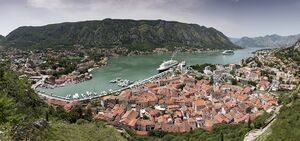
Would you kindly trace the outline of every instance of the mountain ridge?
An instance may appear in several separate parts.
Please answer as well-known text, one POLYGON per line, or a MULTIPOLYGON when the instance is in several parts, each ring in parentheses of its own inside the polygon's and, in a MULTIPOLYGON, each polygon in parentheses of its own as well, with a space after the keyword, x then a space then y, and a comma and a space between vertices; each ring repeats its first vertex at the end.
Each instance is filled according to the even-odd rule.
POLYGON ((238 40, 234 41, 231 39, 234 43, 235 44, 244 47, 287 47, 293 45, 299 38, 300 40, 300 34, 285 36, 281 36, 276 34, 272 34, 272 35, 261 36, 257 37, 246 37, 248 36, 243 37, 238 40))
POLYGON ((42 47, 65 46, 70 46, 78 44, 85 46, 108 47, 126 47, 135 50, 150 50, 159 47, 173 48, 174 46, 185 47, 207 48, 222 49, 228 49, 241 48, 232 43, 223 33, 213 28, 209 28, 195 24, 188 24, 175 21, 153 20, 140 20, 118 19, 106 19, 100 20, 74 22, 68 22, 38 26, 23 26, 16 29, 6 36, 6 44, 10 46, 19 47, 42 47))
POLYGON ((0 34, 0 41, 5 39, 5 36, 4 36, 0 34))

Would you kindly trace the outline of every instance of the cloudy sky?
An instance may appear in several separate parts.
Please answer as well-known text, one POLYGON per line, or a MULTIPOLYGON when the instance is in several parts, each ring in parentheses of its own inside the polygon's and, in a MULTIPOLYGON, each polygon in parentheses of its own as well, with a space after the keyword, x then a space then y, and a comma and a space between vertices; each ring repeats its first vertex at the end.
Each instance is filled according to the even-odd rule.
POLYGON ((300 33, 300 0, 0 0, 0 34, 6 35, 14 29, 20 26, 32 25, 35 26, 61 22, 68 22, 88 20, 99 20, 107 18, 136 19, 159 19, 181 21, 179 22, 195 23, 209 27, 213 27, 221 31, 226 35, 232 37, 251 36, 249 37, 271 34, 288 35, 300 33))

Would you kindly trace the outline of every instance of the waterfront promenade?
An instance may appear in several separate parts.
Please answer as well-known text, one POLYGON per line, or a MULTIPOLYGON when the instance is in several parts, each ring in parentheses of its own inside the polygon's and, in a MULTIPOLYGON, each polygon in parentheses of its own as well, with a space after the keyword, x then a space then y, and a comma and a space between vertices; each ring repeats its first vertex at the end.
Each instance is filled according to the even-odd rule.
MULTIPOLYGON (((93 96, 88 97, 79 99, 68 99, 65 97, 58 96, 54 95, 44 94, 40 92, 37 92, 40 96, 44 98, 49 99, 57 100, 66 102, 81 101, 89 100, 98 98, 104 96, 111 95, 115 95, 120 93, 121 91, 135 87, 137 87, 149 82, 155 79, 161 78, 163 76, 167 74, 172 72, 173 70, 172 69, 159 73, 150 77, 136 82, 130 85, 114 91, 108 92, 104 93, 106 94, 101 94, 99 91, 99 95, 93 96)), ((46 81, 47 76, 41 76, 42 79, 36 83, 37 84, 32 85, 32 89, 36 90, 36 88, 44 84, 45 79, 46 81)))

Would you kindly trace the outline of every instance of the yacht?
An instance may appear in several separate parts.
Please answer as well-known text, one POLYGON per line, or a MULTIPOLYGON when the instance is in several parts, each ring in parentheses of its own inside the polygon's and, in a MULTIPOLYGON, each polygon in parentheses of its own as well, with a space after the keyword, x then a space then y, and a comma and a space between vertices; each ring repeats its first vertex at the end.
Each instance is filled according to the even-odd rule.
POLYGON ((178 61, 174 60, 173 59, 173 58, 176 53, 176 51, 172 56, 171 60, 165 61, 158 67, 160 68, 157 68, 158 72, 160 73, 169 69, 179 64, 178 61))
POLYGON ((224 55, 230 55, 234 54, 234 51, 232 50, 226 50, 221 53, 224 55))

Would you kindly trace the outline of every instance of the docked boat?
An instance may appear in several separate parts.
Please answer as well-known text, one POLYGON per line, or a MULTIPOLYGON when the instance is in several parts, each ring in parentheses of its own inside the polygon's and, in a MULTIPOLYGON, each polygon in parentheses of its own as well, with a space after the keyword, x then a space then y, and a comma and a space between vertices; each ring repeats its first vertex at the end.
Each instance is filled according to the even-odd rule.
POLYGON ((178 61, 174 60, 173 59, 173 58, 176 53, 176 51, 172 56, 171 60, 165 61, 158 67, 160 68, 157 68, 158 72, 160 73, 169 69, 179 64, 178 61))
POLYGON ((80 94, 76 93, 71 97, 74 99, 79 99, 79 95, 80 94))
POLYGON ((233 55, 234 53, 234 51, 232 50, 226 50, 221 53, 224 55, 233 55))
POLYGON ((118 77, 119 78, 117 78, 108 82, 112 83, 116 83, 120 81, 122 79, 118 77))
POLYGON ((121 80, 116 84, 120 87, 126 87, 134 83, 134 81, 126 80, 127 79, 123 80, 121 80))

